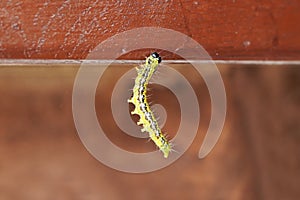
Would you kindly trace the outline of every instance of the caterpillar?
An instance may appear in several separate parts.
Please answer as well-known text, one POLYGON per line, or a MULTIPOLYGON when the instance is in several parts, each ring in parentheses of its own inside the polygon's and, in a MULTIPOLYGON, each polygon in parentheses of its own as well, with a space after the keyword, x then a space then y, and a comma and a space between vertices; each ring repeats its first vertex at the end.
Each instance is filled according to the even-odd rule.
POLYGON ((148 57, 147 57, 145 62, 140 68, 136 67, 137 73, 138 74, 135 80, 135 84, 133 90, 133 94, 132 98, 128 100, 128 103, 134 104, 135 108, 131 113, 132 115, 137 114, 140 118, 136 125, 141 125, 144 127, 140 130, 143 132, 148 132, 150 138, 155 144, 163 154, 166 159, 171 151, 171 145, 166 138, 165 134, 161 130, 158 125, 158 123, 154 116, 154 115, 150 108, 149 104, 147 100, 147 87, 150 80, 152 76, 157 69, 158 66, 161 61, 161 58, 158 53, 154 52, 148 57))

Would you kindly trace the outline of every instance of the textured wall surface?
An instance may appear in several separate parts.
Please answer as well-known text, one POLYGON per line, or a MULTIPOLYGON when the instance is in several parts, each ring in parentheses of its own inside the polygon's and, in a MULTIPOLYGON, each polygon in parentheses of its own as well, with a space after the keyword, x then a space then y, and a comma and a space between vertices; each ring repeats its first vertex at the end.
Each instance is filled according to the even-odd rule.
MULTIPOLYGON (((169 28, 183 33, 193 38, 205 48, 214 59, 256 59, 260 60, 273 59, 295 60, 300 58, 300 28, 298 24, 300 20, 300 2, 296 0, 283 1, 279 0, 270 1, 266 0, 261 1, 253 0, 228 0, 224 1, 212 0, 199 1, 175 0, 153 1, 138 1, 134 0, 108 1, 97 0, 93 1, 84 0, 80 1, 61 0, 55 1, 45 0, 41 1, 23 0, 10 0, 0 2, 0 58, 42 58, 73 59, 84 59, 90 51, 102 41, 120 32, 138 27, 151 26, 169 28)), ((140 58, 135 54, 127 57, 133 59, 140 58)))
MULTIPOLYGON (((163 169, 152 173, 142 174, 127 174, 107 167, 93 158, 80 141, 75 128, 72 116, 72 88, 78 66, 50 66, 24 67, 2 66, 0 76, 0 199, 20 199, 24 200, 57 199, 200 199, 216 200, 223 199, 237 200, 244 199, 279 200, 283 199, 294 200, 299 199, 300 169, 299 151, 300 139, 299 111, 300 105, 300 69, 294 66, 268 67, 235 65, 237 66, 219 66, 225 83, 228 100, 227 116, 224 129, 219 141, 211 153, 204 159, 198 159, 197 154, 210 120, 210 99, 204 83, 196 77, 189 75, 192 73, 186 65, 181 72, 189 77, 200 101, 201 117, 200 126, 197 136, 190 148, 178 161, 163 169)), ((119 146, 130 151, 151 151, 155 149, 154 145, 146 139, 136 139, 128 136, 119 129, 113 120, 110 105, 110 96, 114 82, 129 68, 125 66, 118 67, 114 66, 105 73, 105 83, 96 90, 96 108, 98 116, 110 139, 119 146)), ((164 128, 171 136, 176 130, 178 105, 167 107, 168 119, 164 128)), ((170 97, 165 89, 153 88, 153 94, 156 101, 165 105, 170 105, 170 97)))
MULTIPOLYGON (((219 65, 226 89, 228 104, 227 116, 223 132, 217 144, 209 156, 201 160, 197 156, 209 123, 210 115, 210 101, 208 92, 203 80, 185 65, 179 65, 180 72, 187 77, 196 92, 200 103, 201 117, 198 133, 192 145, 182 157, 170 166, 156 172, 144 174, 129 174, 120 172, 107 167, 92 157, 81 142, 75 128, 72 113, 72 91, 75 78, 79 65, 24 65, 4 64, 4 59, 43 59, 50 64, 52 59, 83 59, 102 41, 124 31, 140 27, 150 26, 168 28, 181 32, 191 37, 201 44, 214 59, 263 60, 300 60, 300 0, 283 0, 230 0, 222 1, 214 0, 194 1, 180 0, 146 1, 126 0, 116 1, 26 0, 9 0, 0 2, 0 194, 0 199, 26 200, 61 199, 79 200, 110 199, 163 199, 254 200, 296 200, 300 199, 300 124, 300 70, 299 65, 289 66, 219 65)), ((121 75, 132 66, 123 65, 110 67, 105 76, 106 83, 97 89, 95 106, 100 123, 106 127, 107 136, 118 146, 131 151, 142 152, 155 150, 153 144, 144 140, 130 137, 122 132, 113 120, 110 105, 111 92, 114 84, 121 75)), ((163 88, 153 87, 153 98, 165 105, 169 114, 164 128, 172 138, 178 123, 178 105, 171 100, 175 98, 163 88)), ((143 59, 146 51, 136 51, 125 56, 129 59, 143 59)), ((173 58, 171 54, 165 54, 164 59, 173 58)))

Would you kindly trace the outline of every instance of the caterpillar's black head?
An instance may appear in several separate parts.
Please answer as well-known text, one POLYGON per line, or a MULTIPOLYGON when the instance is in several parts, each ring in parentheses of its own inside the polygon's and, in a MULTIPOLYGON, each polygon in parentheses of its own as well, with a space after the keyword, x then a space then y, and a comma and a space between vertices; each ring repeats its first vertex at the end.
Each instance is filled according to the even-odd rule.
POLYGON ((157 52, 153 52, 151 55, 153 58, 158 59, 158 63, 162 62, 161 61, 161 58, 157 52))

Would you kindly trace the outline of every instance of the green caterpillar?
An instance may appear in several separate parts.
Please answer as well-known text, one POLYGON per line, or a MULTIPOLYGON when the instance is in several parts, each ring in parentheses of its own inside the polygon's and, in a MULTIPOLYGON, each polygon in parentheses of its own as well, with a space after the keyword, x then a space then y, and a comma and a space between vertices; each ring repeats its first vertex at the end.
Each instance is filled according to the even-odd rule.
POLYGON ((146 58, 146 62, 140 68, 136 68, 138 75, 135 80, 135 84, 133 90, 133 94, 132 98, 127 101, 135 105, 135 109, 131 113, 132 115, 137 114, 140 118, 137 124, 144 127, 140 130, 143 132, 148 132, 151 139, 156 145, 163 153, 164 157, 167 158, 171 150, 171 145, 168 141, 165 136, 160 129, 147 100, 147 88, 149 81, 156 70, 158 66, 161 61, 161 58, 158 53, 154 52, 150 56, 146 58))

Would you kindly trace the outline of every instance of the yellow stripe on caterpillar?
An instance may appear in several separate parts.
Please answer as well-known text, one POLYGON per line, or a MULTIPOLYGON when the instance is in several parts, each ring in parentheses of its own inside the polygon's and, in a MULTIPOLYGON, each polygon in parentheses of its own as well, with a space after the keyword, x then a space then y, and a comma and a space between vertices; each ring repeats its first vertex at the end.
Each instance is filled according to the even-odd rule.
POLYGON ((147 87, 150 80, 153 74, 156 70, 158 66, 161 61, 161 58, 158 53, 154 52, 150 56, 146 58, 146 62, 140 68, 136 68, 138 75, 135 80, 135 84, 133 90, 133 94, 132 98, 127 101, 135 105, 135 109, 131 113, 132 115, 137 114, 140 118, 137 124, 144 127, 140 130, 143 132, 148 132, 151 139, 156 145, 163 153, 165 158, 167 158, 171 150, 171 145, 166 138, 159 127, 157 122, 147 100, 147 87))

